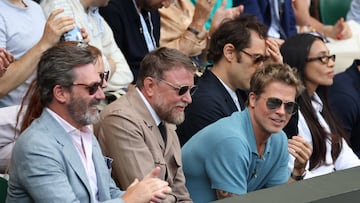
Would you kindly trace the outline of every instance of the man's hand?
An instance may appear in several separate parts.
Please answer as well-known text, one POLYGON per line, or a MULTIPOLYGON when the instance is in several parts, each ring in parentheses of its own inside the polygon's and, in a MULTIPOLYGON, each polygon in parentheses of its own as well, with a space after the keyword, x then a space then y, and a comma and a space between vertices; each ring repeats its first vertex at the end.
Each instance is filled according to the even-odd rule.
POLYGON ((135 202, 139 203, 144 202, 144 203, 153 202, 160 202, 165 199, 167 198, 167 197, 172 191, 167 182, 159 179, 160 178, 157 178, 160 171, 160 167, 156 167, 152 172, 145 176, 143 180, 141 182, 137 179, 135 179, 133 183, 128 187, 125 193, 122 197, 123 201, 126 203, 130 203, 135 202))
POLYGON ((302 136, 297 135, 288 140, 288 150, 291 155, 295 157, 294 166, 294 168, 292 172, 294 176, 300 176, 305 172, 305 168, 308 161, 309 160, 312 153, 312 145, 306 141, 302 136))

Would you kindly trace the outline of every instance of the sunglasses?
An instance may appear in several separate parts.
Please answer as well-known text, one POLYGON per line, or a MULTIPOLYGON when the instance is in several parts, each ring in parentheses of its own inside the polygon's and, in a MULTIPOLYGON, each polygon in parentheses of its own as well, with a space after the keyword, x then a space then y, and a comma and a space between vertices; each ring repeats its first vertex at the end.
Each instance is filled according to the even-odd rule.
POLYGON ((103 86, 103 82, 108 80, 109 75, 109 71, 104 71, 106 72, 99 73, 99 76, 101 80, 101 82, 97 82, 91 85, 84 84, 78 83, 74 83, 71 85, 78 86, 83 86, 88 89, 90 95, 94 95, 97 91, 99 87, 102 88, 103 86))
POLYGON ((312 58, 308 58, 306 61, 306 62, 310 62, 318 60, 322 62, 321 63, 325 64, 329 64, 328 63, 330 59, 334 62, 335 62, 336 57, 335 53, 334 55, 324 56, 326 55, 312 58))
POLYGON ((160 79, 160 81, 165 83, 166 84, 170 86, 176 90, 178 90, 178 95, 180 96, 184 95, 187 91, 191 91, 190 92, 191 97, 194 93, 196 89, 196 85, 190 86, 186 85, 182 85, 178 86, 167 81, 162 79, 160 79))
POLYGON ((247 55, 252 59, 254 64, 259 64, 259 63, 267 61, 267 60, 271 57, 267 55, 255 54, 251 54, 247 52, 244 50, 239 50, 243 53, 247 55))
POLYGON ((299 108, 297 103, 295 102, 284 102, 280 99, 278 98, 270 97, 266 99, 266 105, 269 110, 274 110, 280 108, 283 103, 286 113, 290 114, 291 115, 295 114, 298 110, 299 108))
POLYGON ((99 73, 99 76, 103 84, 104 79, 106 81, 108 81, 109 75, 109 71, 107 71, 99 73))

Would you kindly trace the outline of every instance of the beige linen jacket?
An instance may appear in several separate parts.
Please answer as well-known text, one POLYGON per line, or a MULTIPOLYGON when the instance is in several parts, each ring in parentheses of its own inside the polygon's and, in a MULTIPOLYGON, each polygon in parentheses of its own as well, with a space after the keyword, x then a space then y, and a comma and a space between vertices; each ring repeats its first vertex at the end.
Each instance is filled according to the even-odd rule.
POLYGON ((100 120, 98 124, 93 127, 104 154, 114 159, 113 161, 112 174, 115 181, 120 188, 125 190, 136 178, 141 179, 158 165, 161 169, 159 178, 167 181, 172 189, 172 193, 176 198, 177 202, 192 202, 185 186, 185 179, 182 167, 181 154, 180 146, 176 132, 175 133, 176 126, 168 123, 165 124, 167 135, 167 142, 165 146, 159 130, 145 104, 136 89, 132 88, 128 93, 104 108, 100 115, 100 120))

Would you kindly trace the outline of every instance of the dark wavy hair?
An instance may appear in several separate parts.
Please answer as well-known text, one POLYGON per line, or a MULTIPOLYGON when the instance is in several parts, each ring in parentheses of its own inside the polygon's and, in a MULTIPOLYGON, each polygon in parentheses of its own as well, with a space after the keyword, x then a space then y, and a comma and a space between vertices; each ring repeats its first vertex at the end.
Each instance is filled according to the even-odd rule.
POLYGON ((251 15, 247 14, 243 14, 233 19, 224 21, 214 33, 212 34, 208 51, 207 58, 210 62, 216 63, 222 58, 223 54, 223 49, 225 45, 229 43, 233 45, 238 53, 241 50, 250 46, 251 39, 251 35, 250 31, 253 31, 258 34, 261 39, 267 39, 267 32, 268 28, 262 23, 258 20, 256 16, 251 15))

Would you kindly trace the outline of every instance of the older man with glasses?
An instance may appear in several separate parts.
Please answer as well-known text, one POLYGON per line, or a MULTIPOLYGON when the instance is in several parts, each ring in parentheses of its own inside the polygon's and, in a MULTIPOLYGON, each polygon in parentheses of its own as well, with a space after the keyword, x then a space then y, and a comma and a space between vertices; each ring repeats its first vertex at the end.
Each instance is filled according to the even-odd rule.
POLYGON ((181 145, 185 144, 194 134, 206 126, 216 121, 221 118, 228 116, 232 113, 244 109, 244 104, 247 98, 247 91, 249 88, 249 82, 252 75, 256 69, 263 65, 264 62, 282 62, 282 58, 280 54, 279 48, 275 41, 267 39, 267 28, 253 16, 241 16, 223 23, 212 35, 208 52, 208 60, 212 61, 213 66, 206 70, 197 83, 198 88, 196 92, 193 96, 193 103, 185 110, 186 118, 184 123, 179 126, 177 131, 181 145))
POLYGON ((301 179, 304 169, 312 151, 311 145, 298 135, 288 141, 286 136, 282 129, 287 123, 293 114, 297 112, 298 108, 295 98, 299 95, 303 88, 302 84, 294 72, 289 66, 281 64, 269 64, 255 72, 250 82, 250 91, 247 106, 243 111, 234 113, 230 116, 219 120, 196 133, 182 148, 184 174, 187 180, 186 185, 194 202, 200 203, 212 201, 282 184, 295 181, 301 179), (288 167, 289 153, 295 157, 295 167, 291 174, 288 167))
POLYGON ((95 132, 97 135, 104 153, 108 156, 114 158, 112 173, 115 180, 120 188, 127 188, 131 183, 134 178, 141 178, 148 173, 155 167, 160 167, 161 171, 159 175, 160 179, 167 181, 172 189, 172 193, 167 197, 166 202, 192 202, 185 186, 185 179, 182 168, 180 147, 178 138, 175 131, 175 125, 180 124, 184 119, 184 111, 186 106, 192 102, 191 95, 195 91, 194 78, 194 73, 196 69, 191 60, 179 51, 174 49, 166 48, 158 48, 146 55, 140 65, 140 70, 136 84, 136 88, 132 89, 124 96, 118 99, 103 109, 100 115, 100 121, 95 127, 95 132))

